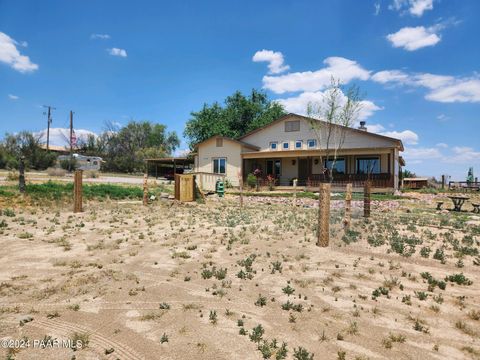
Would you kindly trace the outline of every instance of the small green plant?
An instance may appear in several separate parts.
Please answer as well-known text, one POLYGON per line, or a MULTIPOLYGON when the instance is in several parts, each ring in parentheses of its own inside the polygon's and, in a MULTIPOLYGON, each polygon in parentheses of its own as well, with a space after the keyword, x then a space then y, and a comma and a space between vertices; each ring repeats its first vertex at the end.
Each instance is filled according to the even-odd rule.
POLYGON ((282 288, 283 293, 284 293, 289 296, 293 294, 295 291, 295 289, 289 285, 285 286, 287 287, 282 288))
POLYGON ((262 307, 266 305, 267 303, 267 298, 263 296, 260 293, 255 303, 256 306, 262 307))
POLYGON ((213 325, 217 324, 218 319, 216 310, 210 310, 209 316, 209 320, 213 325))
POLYGON ((312 360, 314 359, 314 355, 313 353, 311 354, 304 348, 302 347, 297 348, 294 348, 294 352, 293 356, 295 360, 312 360))
POLYGON ((250 340, 253 342, 259 343, 262 338, 264 331, 264 330, 260 323, 259 325, 258 325, 252 329, 252 331, 250 335, 250 340))
POLYGON ((160 343, 162 344, 169 341, 169 338, 167 334, 165 333, 163 333, 162 337, 160 339, 160 343))

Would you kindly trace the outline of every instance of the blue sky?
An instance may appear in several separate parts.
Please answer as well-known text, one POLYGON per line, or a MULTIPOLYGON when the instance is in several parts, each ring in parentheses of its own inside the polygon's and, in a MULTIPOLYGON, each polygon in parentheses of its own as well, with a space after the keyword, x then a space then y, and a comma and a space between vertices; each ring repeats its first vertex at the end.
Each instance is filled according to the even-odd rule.
POLYGON ((236 90, 247 92, 254 88, 264 88, 271 98, 280 100, 291 112, 305 112, 307 101, 320 101, 332 75, 348 84, 357 84, 365 95, 362 113, 369 130, 403 138, 407 167, 420 175, 448 174, 457 179, 463 179, 471 165, 480 176, 480 49, 478 45, 480 2, 475 0, 454 1, 434 0, 245 1, 48 1, 0 0, 0 134, 25 130, 40 131, 46 127, 43 104, 55 105, 52 127, 67 128, 69 110, 75 110, 75 128, 101 132, 105 120, 125 124, 131 119, 160 122, 181 134, 191 111, 200 109, 204 102, 221 101, 236 90))

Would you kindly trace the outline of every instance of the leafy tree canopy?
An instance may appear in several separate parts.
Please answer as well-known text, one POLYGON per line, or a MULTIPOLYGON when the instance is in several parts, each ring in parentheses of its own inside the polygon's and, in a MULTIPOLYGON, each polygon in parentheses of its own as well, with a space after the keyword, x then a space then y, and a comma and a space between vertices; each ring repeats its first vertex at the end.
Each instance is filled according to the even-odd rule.
POLYGON ((216 135, 226 136, 232 138, 237 138, 251 131, 268 124, 285 114, 284 108, 276 102, 272 102, 264 92, 253 89, 249 95, 245 96, 239 91, 226 98, 223 106, 217 102, 211 105, 205 104, 200 111, 191 113, 191 117, 187 124, 183 135, 189 140, 189 144, 191 148, 196 144, 216 135))

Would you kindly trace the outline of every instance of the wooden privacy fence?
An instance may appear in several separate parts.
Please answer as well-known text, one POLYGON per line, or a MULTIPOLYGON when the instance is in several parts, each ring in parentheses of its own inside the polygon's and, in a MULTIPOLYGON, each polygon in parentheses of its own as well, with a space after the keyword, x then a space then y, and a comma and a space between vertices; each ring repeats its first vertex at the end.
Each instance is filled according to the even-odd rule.
POLYGON ((179 201, 186 202, 190 202, 195 200, 195 176, 191 174, 183 175, 175 174, 175 199, 179 201))

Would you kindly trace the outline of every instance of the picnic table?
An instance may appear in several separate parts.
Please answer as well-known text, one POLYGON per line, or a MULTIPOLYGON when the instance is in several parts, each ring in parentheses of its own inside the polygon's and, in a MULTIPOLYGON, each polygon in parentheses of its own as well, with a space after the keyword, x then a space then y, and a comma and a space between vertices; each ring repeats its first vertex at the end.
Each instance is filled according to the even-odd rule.
POLYGON ((469 200, 469 197, 461 195, 451 195, 447 197, 452 200, 452 201, 454 205, 454 209, 452 210, 460 212, 463 205, 466 200, 469 200))

